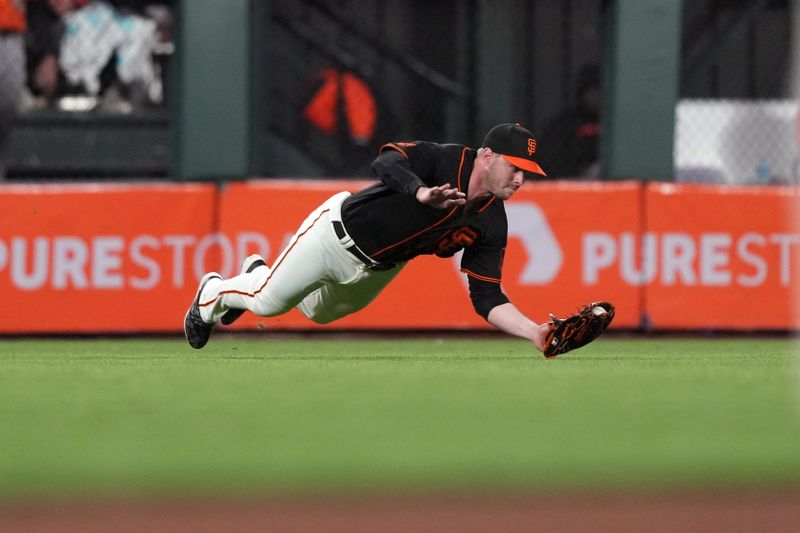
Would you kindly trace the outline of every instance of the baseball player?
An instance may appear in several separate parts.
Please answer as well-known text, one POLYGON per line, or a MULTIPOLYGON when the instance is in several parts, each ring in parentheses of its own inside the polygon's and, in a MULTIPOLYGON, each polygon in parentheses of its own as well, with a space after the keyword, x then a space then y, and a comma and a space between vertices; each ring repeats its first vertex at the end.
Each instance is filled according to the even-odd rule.
POLYGON ((328 323, 364 308, 392 281, 409 260, 426 253, 449 258, 462 249, 461 269, 468 277, 470 297, 475 311, 499 330, 527 339, 547 356, 554 356, 594 340, 613 318, 613 306, 605 302, 595 303, 569 319, 538 324, 521 313, 501 291, 501 271, 507 239, 507 222, 504 204, 522 185, 526 173, 546 175, 535 160, 536 140, 530 132, 518 124, 504 123, 491 129, 478 150, 460 145, 419 141, 384 144, 372 167, 379 181, 354 195, 343 191, 327 200, 307 217, 271 268, 259 255, 249 256, 244 262, 241 274, 224 281, 215 271, 204 275, 185 319, 185 334, 192 348, 204 347, 216 323, 230 324, 246 310, 267 317, 283 314, 295 307, 315 323, 328 323))

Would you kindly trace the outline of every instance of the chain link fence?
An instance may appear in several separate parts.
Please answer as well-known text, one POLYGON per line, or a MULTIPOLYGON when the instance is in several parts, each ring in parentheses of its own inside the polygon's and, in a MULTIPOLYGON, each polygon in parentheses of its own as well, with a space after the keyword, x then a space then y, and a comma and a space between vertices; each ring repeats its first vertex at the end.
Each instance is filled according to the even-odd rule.
POLYGON ((138 2, 127 0, 28 0, 26 8, 27 31, 24 36, 26 62, 25 85, 8 147, 8 178, 132 178, 165 177, 168 172, 169 144, 168 140, 167 89, 168 72, 173 51, 174 0, 156 0, 138 2))
MULTIPOLYGON (((265 123, 269 141, 284 148, 277 154, 300 154, 292 163, 305 162, 307 175, 369 175, 369 163, 381 142, 394 139, 427 139, 480 143, 480 131, 493 122, 517 120, 530 127, 540 139, 539 158, 551 178, 596 179, 600 170, 598 158, 601 131, 603 38, 607 3, 601 0, 572 0, 560 2, 525 2, 521 0, 451 0, 446 2, 301 0, 289 6, 273 4, 267 16, 270 40, 265 63, 272 72, 280 73, 270 85, 265 123)), ((797 106, 788 98, 792 5, 789 0, 697 0, 683 2, 680 101, 675 110, 675 178, 680 181, 727 183, 795 183, 797 179, 797 106)), ((268 163, 262 168, 265 175, 284 172, 283 168, 268 163)))
POLYGON ((683 182, 706 183, 756 184, 800 184, 796 130, 798 107, 796 100, 698 100, 686 99, 679 103, 676 115, 676 134, 675 157, 676 179, 683 182))
MULTIPOLYGON (((369 166, 382 142, 419 139, 479 144, 485 129, 500 121, 519 121, 535 131, 548 129, 561 113, 574 113, 580 85, 597 76, 585 74, 587 66, 596 74, 602 48, 602 1, 527 2, 519 0, 450 0, 442 3, 413 0, 300 0, 285 5, 273 1, 264 11, 263 67, 265 71, 263 125, 264 146, 280 147, 259 169, 263 175, 352 176, 370 176, 369 166)), ((574 146, 559 146, 550 156, 552 170, 574 155, 574 146)), ((596 158, 596 116, 592 133, 591 158, 596 158)))
MULTIPOLYGON (((604 19, 604 0, 527 1, 523 0, 299 0, 295 2, 253 1, 255 19, 254 60, 260 80, 254 80, 255 174, 270 176, 349 177, 370 176, 369 166, 381 143, 394 140, 425 139, 477 144, 492 123, 520 120, 539 137, 542 166, 555 178, 593 178, 598 172, 604 19)), ((11 179, 54 178, 131 178, 168 176, 171 147, 168 96, 174 46, 172 32, 178 0, 28 0, 26 96, 9 142, 8 173, 11 179), (66 6, 63 13, 53 13, 53 5, 66 6)), ((680 181, 734 183, 797 183, 797 103, 788 97, 791 29, 795 17, 790 0, 695 0, 684 3, 680 104, 676 107, 675 176, 680 181)))
POLYGON ((684 3, 681 73, 681 99, 676 110, 675 147, 674 158, 676 180, 687 182, 745 184, 798 184, 798 104, 791 90, 792 20, 797 16, 788 0, 754 0, 750 2, 727 0, 699 0, 684 3))
POLYGON ((475 51, 466 43, 473 22, 467 7, 475 2, 461 1, 424 4, 420 2, 370 1, 328 2, 321 0, 302 0, 288 4, 271 3, 266 16, 267 52, 265 66, 273 75, 266 80, 266 127, 273 142, 282 143, 305 156, 309 175, 368 176, 370 162, 381 143, 399 137, 439 139, 445 137, 453 116, 466 116, 472 112, 471 56, 475 51))

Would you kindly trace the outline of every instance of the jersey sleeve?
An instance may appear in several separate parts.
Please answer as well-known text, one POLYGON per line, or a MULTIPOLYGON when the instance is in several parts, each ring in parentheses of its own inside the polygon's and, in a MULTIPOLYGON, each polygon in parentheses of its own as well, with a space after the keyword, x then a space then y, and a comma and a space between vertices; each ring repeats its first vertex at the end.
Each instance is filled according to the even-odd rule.
POLYGON ((502 242, 490 243, 476 243, 466 248, 462 257, 461 269, 468 277, 470 296, 475 311, 485 319, 494 307, 510 301, 501 289, 501 275, 505 246, 505 238, 502 242))
POLYGON ((372 168, 378 179, 391 189, 405 194, 414 195, 419 187, 429 185, 427 181, 435 174, 436 166, 436 160, 435 155, 425 143, 391 143, 381 146, 380 155, 373 161, 372 168))

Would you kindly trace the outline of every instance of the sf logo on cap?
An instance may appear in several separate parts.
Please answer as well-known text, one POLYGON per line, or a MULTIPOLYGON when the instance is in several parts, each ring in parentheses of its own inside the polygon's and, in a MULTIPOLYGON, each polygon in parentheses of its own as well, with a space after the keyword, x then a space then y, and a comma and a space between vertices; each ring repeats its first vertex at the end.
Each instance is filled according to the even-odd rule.
POLYGON ((536 150, 536 140, 532 138, 529 138, 528 141, 527 145, 527 149, 529 156, 534 154, 536 150))

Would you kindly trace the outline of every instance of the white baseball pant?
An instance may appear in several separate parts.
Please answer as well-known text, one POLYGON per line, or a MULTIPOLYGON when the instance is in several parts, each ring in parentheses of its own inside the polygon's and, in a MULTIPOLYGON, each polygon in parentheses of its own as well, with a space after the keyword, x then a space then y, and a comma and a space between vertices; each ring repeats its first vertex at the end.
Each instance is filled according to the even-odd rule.
POLYGON ((351 193, 343 191, 330 198, 308 216, 271 267, 262 267, 226 280, 211 280, 205 286, 199 302, 201 318, 208 323, 216 323, 228 309, 246 309, 258 315, 267 317, 281 315, 295 307, 311 320, 321 324, 328 323, 360 310, 370 303, 404 267, 404 262, 389 270, 373 271, 345 249, 353 243, 349 236, 339 241, 332 226, 332 221, 341 221, 341 204, 351 193))

